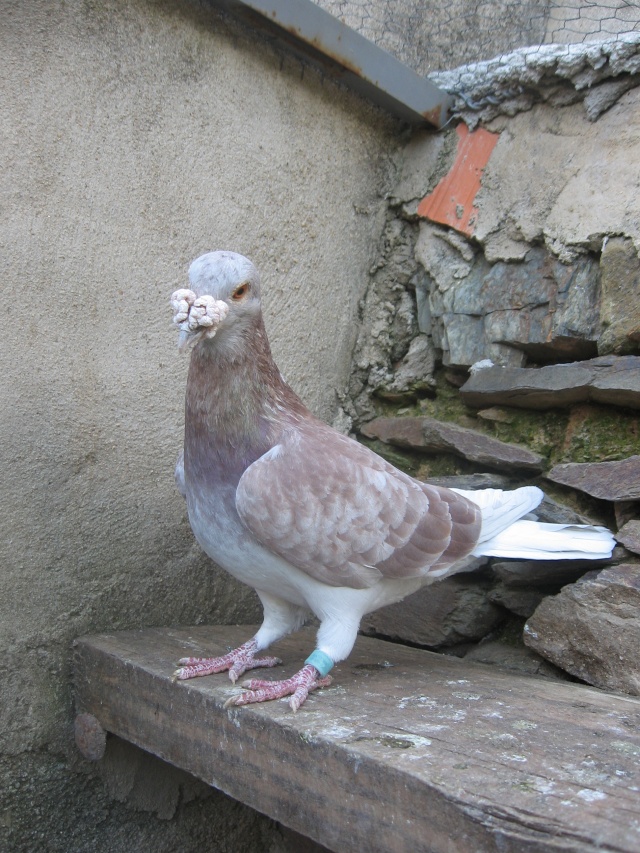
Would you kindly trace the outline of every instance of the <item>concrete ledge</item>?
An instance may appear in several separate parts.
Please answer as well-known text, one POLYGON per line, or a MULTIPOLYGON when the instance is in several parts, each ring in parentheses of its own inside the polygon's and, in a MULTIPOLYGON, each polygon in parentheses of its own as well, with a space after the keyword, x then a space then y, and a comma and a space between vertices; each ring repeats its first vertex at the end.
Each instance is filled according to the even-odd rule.
MULTIPOLYGON (((77 712, 94 716, 100 725, 335 851, 395 852, 496 851, 507 853, 602 850, 635 853, 640 847, 638 808, 640 785, 640 700, 580 686, 515 675, 457 659, 361 637, 350 659, 336 668, 334 686, 313 695, 295 716, 284 701, 224 711, 222 706, 234 688, 224 674, 177 684, 170 679, 179 656, 220 652, 249 638, 255 627, 212 627, 153 629, 82 638, 74 643, 77 712)), ((313 645, 313 632, 306 630, 273 646, 285 664, 272 673, 276 679, 297 670, 313 645)))

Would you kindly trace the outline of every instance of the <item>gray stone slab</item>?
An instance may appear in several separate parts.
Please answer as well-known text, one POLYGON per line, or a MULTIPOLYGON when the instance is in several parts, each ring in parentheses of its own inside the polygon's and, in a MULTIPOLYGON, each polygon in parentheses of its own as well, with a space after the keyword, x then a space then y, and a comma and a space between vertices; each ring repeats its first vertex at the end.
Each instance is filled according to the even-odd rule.
POLYGON ((640 696, 640 565, 623 564, 595 573, 590 573, 577 583, 565 587, 558 596, 545 598, 525 626, 524 634, 525 643, 557 666, 595 686, 640 696))
POLYGON ((640 454, 619 461, 592 463, 566 463, 555 466, 545 476, 551 481, 577 489, 599 499, 614 501, 631 501, 640 499, 640 454))
POLYGON ((492 437, 458 425, 429 418, 411 417, 399 417, 397 418, 378 418, 363 426, 361 430, 365 436, 398 446, 429 452, 448 452, 453 453, 473 462, 506 471, 514 470, 543 471, 545 458, 525 448, 500 441, 492 437))
MULTIPOLYGON (((504 612, 489 599, 490 583, 471 574, 452 577, 423 588, 400 603, 385 607, 364 617, 361 627, 363 633, 430 648, 438 648, 481 639, 490 633, 504 618, 504 612)), ((475 560, 476 566, 483 561, 475 560)))
POLYGON ((527 561, 511 560, 492 563, 492 570, 502 583, 510 588, 539 589, 558 592, 565 585, 577 581, 586 573, 594 570, 594 560, 581 560, 527 561))
POLYGON ((640 555, 640 520, 633 519, 627 522, 615 535, 616 540, 629 550, 640 555))
POLYGON ((434 477, 430 477, 428 482, 434 485, 443 486, 447 488, 455 488, 469 490, 478 489, 493 488, 506 489, 515 488, 513 479, 497 473, 481 472, 483 473, 449 475, 434 477))
POLYGON ((640 340, 640 259, 632 240, 619 237, 612 237, 603 246, 601 258, 601 317, 604 327, 598 341, 598 349, 599 353, 637 351, 640 340))
POLYGON ((504 584, 499 583, 488 594, 489 601, 519 616, 526 617, 530 617, 534 612, 546 595, 538 590, 531 590, 520 588, 511 588, 504 584))
POLYGON ((493 405, 506 405, 520 408, 543 409, 569 406, 588 401, 640 410, 640 356, 619 356, 608 355, 581 362, 551 365, 539 368, 490 367, 474 372, 460 390, 461 398, 470 406, 481 408, 493 405))

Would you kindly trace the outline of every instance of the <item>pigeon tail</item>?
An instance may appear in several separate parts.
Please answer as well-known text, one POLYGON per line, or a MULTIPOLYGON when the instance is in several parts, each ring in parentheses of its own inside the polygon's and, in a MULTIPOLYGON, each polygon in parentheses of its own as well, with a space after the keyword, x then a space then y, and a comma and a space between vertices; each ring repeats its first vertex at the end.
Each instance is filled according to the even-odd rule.
POLYGON ((477 557, 486 556, 520 559, 560 560, 565 559, 605 559, 610 557, 615 544, 612 534, 605 528, 588 525, 543 523, 532 520, 523 520, 525 516, 537 507, 543 499, 543 492, 535 486, 529 486, 510 491, 487 489, 475 491, 453 490, 479 505, 482 516, 482 526, 478 542, 472 554, 477 557))
POLYGON ((564 560, 569 559, 608 559, 611 555, 616 542, 608 528, 586 525, 542 523, 528 520, 519 520, 489 540, 481 541, 474 552, 474 556, 489 556, 520 559, 564 560))

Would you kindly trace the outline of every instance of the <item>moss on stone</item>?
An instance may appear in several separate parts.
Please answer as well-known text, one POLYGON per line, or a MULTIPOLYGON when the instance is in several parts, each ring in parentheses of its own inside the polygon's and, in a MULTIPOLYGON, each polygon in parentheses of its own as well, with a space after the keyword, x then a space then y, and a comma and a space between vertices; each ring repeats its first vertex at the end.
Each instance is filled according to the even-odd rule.
POLYGON ((378 441, 359 436, 360 441, 393 465, 411 476, 423 481, 435 477, 471 473, 477 470, 477 466, 449 453, 428 453, 400 448, 378 441))
POLYGON ((588 462, 615 461, 640 453, 640 413, 593 405, 577 406, 571 411, 565 434, 565 446, 563 455, 557 461, 588 462))
POLYGON ((504 407, 510 417, 509 423, 490 421, 490 433, 502 441, 520 445, 542 455, 552 463, 556 461, 554 457, 563 445, 569 413, 561 410, 537 411, 510 408, 504 407))
MULTIPOLYGON (((376 415, 385 417, 404 416, 427 417, 473 429, 508 443, 519 445, 542 455, 548 462, 549 467, 564 462, 596 462, 618 460, 640 453, 640 413, 591 404, 580 405, 573 408, 540 411, 501 406, 499 410, 499 418, 484 419, 462 402, 458 390, 445 379, 443 370, 436 375, 436 396, 418 400, 411 405, 395 405, 387 401, 376 401, 376 415)), ((402 470, 421 479, 477 471, 480 467, 457 457, 453 454, 417 452, 393 447, 377 441, 366 443, 382 456, 402 470)))
POLYGON ((640 452, 640 416, 636 413, 593 405, 582 405, 569 410, 553 410, 542 412, 509 408, 510 423, 493 423, 493 434, 501 440, 523 445, 547 457, 551 465, 566 462, 585 463, 618 460, 640 452))

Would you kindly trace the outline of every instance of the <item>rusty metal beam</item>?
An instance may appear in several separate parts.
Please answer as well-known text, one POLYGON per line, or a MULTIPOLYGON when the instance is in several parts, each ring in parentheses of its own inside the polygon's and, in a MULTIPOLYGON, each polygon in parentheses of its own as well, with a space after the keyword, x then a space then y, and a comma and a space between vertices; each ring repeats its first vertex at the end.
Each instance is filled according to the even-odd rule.
POLYGON ((428 80, 309 0, 214 0, 214 4, 231 12, 279 41, 296 54, 321 66, 324 71, 367 98, 403 120, 415 125, 430 125, 439 129, 446 121, 450 99, 448 95, 428 80))

